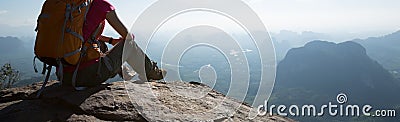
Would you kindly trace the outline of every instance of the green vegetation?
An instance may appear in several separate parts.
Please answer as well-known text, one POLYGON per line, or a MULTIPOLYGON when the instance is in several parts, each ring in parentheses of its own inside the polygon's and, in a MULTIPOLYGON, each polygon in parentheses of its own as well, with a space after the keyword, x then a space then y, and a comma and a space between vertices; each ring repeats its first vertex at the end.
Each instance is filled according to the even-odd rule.
POLYGON ((10 63, 7 63, 3 65, 0 71, 0 89, 2 89, 11 88, 19 79, 19 71, 16 70, 12 68, 10 63))

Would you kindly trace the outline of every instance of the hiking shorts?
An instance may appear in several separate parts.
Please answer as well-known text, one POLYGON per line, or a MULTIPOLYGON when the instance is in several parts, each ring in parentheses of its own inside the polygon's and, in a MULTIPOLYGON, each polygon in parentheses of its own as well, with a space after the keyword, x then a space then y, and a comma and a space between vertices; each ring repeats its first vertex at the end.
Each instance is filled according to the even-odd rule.
MULTIPOLYGON (((124 45, 124 43, 118 43, 110 50, 103 56, 101 56, 99 61, 98 62, 87 67, 79 70, 77 74, 76 81, 76 86, 79 87, 89 87, 99 85, 109 79, 114 77, 121 71, 122 61, 122 56, 124 45)), ((63 84, 67 85, 71 85, 72 79, 74 73, 72 72, 64 72, 63 79, 63 84)))

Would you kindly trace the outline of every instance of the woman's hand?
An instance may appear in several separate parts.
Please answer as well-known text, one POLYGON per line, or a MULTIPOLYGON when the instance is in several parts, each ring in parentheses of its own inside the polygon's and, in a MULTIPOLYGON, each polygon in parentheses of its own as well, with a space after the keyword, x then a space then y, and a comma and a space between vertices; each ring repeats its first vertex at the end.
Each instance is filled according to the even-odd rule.
POLYGON ((107 37, 102 35, 97 39, 100 41, 104 42, 108 42, 111 38, 112 37, 107 37))
POLYGON ((100 36, 98 40, 104 42, 108 43, 113 45, 113 46, 120 42, 124 40, 125 39, 121 37, 117 39, 113 39, 112 37, 100 36))
POLYGON ((111 39, 113 40, 109 43, 112 44, 113 46, 116 45, 118 43, 123 41, 124 40, 121 36, 119 39, 111 39))

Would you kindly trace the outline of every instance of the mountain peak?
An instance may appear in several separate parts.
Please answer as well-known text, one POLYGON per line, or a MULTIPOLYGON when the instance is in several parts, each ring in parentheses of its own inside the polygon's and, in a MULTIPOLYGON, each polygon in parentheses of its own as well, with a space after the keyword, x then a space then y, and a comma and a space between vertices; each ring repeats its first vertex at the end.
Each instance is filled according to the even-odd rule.
POLYGON ((339 91, 363 95, 353 97, 359 100, 367 100, 372 98, 362 97, 368 91, 378 91, 367 95, 371 96, 382 97, 378 94, 387 94, 394 93, 399 87, 392 75, 378 63, 367 55, 365 48, 358 43, 350 41, 337 44, 329 42, 319 41, 313 41, 300 48, 291 49, 283 60, 279 64, 277 70, 277 79, 275 83, 275 87, 282 86, 282 88, 297 87, 301 86, 309 90, 313 90, 318 92, 329 91, 332 93, 339 91))
POLYGON ((312 47, 319 46, 317 47, 326 46, 331 46, 335 45, 335 43, 326 41, 319 40, 316 40, 312 41, 304 45, 306 46, 303 47, 312 47))

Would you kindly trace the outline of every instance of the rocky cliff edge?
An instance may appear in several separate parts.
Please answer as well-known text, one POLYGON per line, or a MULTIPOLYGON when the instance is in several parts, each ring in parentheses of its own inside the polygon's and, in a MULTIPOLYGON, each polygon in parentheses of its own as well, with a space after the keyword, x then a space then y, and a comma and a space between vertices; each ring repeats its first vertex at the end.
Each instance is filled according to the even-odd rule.
POLYGON ((285 122, 294 120, 278 116, 267 116, 257 117, 251 120, 247 118, 251 107, 226 96, 213 90, 208 86, 198 83, 190 82, 149 82, 140 84, 131 82, 116 82, 105 84, 82 91, 73 91, 72 88, 62 87, 55 81, 51 81, 44 91, 40 99, 35 98, 37 90, 40 89, 41 83, 37 83, 24 87, 13 88, 0 91, 0 120, 3 121, 281 121, 285 122))

